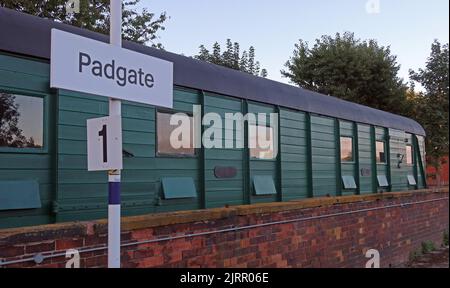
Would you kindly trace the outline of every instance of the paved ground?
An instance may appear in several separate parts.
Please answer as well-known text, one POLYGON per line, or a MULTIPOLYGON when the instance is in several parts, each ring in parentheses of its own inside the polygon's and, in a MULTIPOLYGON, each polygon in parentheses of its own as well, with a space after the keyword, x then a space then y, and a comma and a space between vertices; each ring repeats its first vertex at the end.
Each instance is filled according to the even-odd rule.
POLYGON ((426 254, 419 257, 413 261, 407 264, 406 267, 413 268, 449 268, 449 246, 442 248, 426 254))

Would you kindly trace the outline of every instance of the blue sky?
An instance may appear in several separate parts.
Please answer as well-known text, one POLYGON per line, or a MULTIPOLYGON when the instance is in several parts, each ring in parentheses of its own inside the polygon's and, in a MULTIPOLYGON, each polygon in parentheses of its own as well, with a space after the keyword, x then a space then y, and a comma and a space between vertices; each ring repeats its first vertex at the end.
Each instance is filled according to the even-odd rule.
POLYGON ((393 54, 398 56, 398 61, 401 65, 400 76, 408 80, 408 70, 423 67, 430 52, 431 44, 435 38, 444 43, 449 42, 449 0, 295 0, 281 0, 275 1, 259 0, 142 0, 138 7, 145 7, 150 11, 157 13, 165 11, 171 18, 165 22, 166 30, 160 33, 160 40, 166 50, 188 56, 197 54, 199 45, 204 44, 209 48, 216 40, 224 46, 225 40, 229 38, 240 43, 241 49, 247 49, 251 44, 255 47, 257 60, 261 61, 261 66, 268 70, 270 79, 287 83, 287 79, 282 77, 279 71, 290 56, 299 38, 311 43, 323 34, 333 35, 337 32, 352 31, 360 39, 376 39, 382 46, 390 46, 393 54), (365 6, 368 1, 379 1, 379 13, 368 13, 365 6))

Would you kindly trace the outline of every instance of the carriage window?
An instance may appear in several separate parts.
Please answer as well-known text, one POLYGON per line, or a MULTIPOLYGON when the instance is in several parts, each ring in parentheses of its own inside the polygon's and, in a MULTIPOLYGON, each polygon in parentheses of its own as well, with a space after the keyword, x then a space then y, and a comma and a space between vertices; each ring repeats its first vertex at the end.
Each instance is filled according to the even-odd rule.
POLYGON ((353 160, 353 138, 349 137, 342 137, 340 138, 341 160, 343 162, 352 162, 353 160))
POLYGON ((386 162, 385 146, 385 142, 383 141, 376 141, 376 162, 379 164, 385 164, 386 162))
POLYGON ((0 92, 0 147, 20 148, 43 148, 44 106, 44 98, 19 95, 0 92))
POLYGON ((411 145, 407 145, 406 148, 406 164, 409 165, 413 165, 413 158, 412 147, 411 145))
POLYGON ((271 160, 275 158, 274 151, 274 145, 275 143, 273 129, 274 128, 265 126, 251 124, 249 127, 249 144, 250 158, 257 159, 267 160, 271 160))
POLYGON ((157 111, 157 153, 161 156, 195 156, 195 152, 193 132, 193 117, 184 113, 168 112, 163 112, 157 111), (170 123, 172 118, 172 124, 170 123))

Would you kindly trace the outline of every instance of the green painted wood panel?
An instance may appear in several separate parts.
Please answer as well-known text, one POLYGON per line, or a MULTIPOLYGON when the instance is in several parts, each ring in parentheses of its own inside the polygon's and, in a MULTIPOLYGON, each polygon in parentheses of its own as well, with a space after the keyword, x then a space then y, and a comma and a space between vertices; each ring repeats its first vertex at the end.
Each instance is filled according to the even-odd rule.
POLYGON ((338 152, 336 148, 335 122, 333 118, 311 115, 311 129, 312 151, 312 157, 313 161, 312 165, 313 183, 313 193, 314 197, 320 197, 328 195, 335 196, 337 195, 336 186, 336 156, 338 152), (317 143, 324 143, 320 146, 316 146, 317 143))
POLYGON ((0 91, 10 93, 21 94, 31 96, 43 97, 45 109, 44 114, 44 127, 45 131, 44 139, 45 147, 44 152, 34 153, 21 153, 20 149, 15 151, 5 152, 0 152, 0 181, 36 181, 39 186, 39 195, 41 203, 41 208, 35 209, 0 211, 0 228, 45 224, 53 222, 52 205, 55 195, 55 149, 54 145, 55 101, 55 95, 51 94, 49 87, 49 66, 48 62, 42 61, 35 61, 20 57, 15 57, 11 55, 0 53, 0 91))
MULTIPOLYGON (((370 125, 352 123, 293 110, 269 105, 242 100, 206 92, 204 99, 200 91, 177 87, 174 91, 174 110, 192 113, 192 105, 203 103, 203 113, 214 112, 224 117, 226 113, 247 112, 258 113, 273 113, 279 110, 279 159, 267 160, 248 159, 247 149, 208 149, 194 157, 186 158, 156 157, 156 107, 123 101, 122 107, 123 123, 123 148, 135 156, 124 159, 124 169, 122 175, 123 216, 166 211, 219 207, 261 202, 286 201, 314 196, 338 195, 337 184, 341 175, 359 176, 360 193, 373 193, 373 175, 387 175, 391 181, 393 191, 408 190, 407 175, 414 173, 414 166, 403 164, 397 169, 397 154, 405 153, 405 138, 412 144, 412 136, 396 129, 374 128, 375 133, 372 138, 370 125), (191 177, 200 196, 194 199, 163 199, 161 181, 163 177, 191 177), (358 135, 357 157, 360 169, 370 169, 370 175, 362 175, 354 163, 340 163, 337 139, 338 135, 355 137, 355 128, 358 135), (278 195, 253 195, 252 176, 267 176, 273 179, 278 195), (389 165, 373 165, 372 151, 375 139, 388 141, 390 161, 389 165), (213 174, 216 166, 237 168, 234 178, 218 178, 213 174), (372 166, 376 167, 376 171, 371 170, 372 166)), ((105 172, 87 172, 86 151, 86 119, 100 117, 108 115, 108 101, 104 97, 62 90, 53 95, 49 88, 49 66, 47 62, 0 54, 0 89, 11 92, 37 95, 45 98, 49 108, 48 128, 48 149, 46 153, 17 154, 0 152, 0 180, 36 180, 39 184, 42 208, 23 211, 0 211, 0 227, 17 226, 17 220, 22 225, 42 224, 57 221, 85 220, 105 217, 107 213, 107 178, 105 172), (52 213, 52 200, 57 200, 57 218, 52 213)), ((424 138, 419 136, 419 148, 425 164, 424 138)), ((221 130, 219 139, 228 140, 226 134, 221 130)), ((418 177, 418 187, 424 187, 423 181, 418 177)), ((342 190, 344 195, 355 192, 342 190)))
POLYGON ((41 208, 41 203, 39 189, 39 183, 36 181, 25 180, 15 181, 8 181, 0 180, 0 211, 4 210, 31 209, 41 208))
POLYGON ((277 191, 275 187, 275 184, 272 177, 267 175, 264 176, 256 175, 252 177, 254 190, 255 188, 255 194, 258 195, 272 195, 277 194, 277 191))
MULTIPOLYGON (((353 162, 341 162, 341 176, 351 176, 354 180, 356 176, 356 167, 355 163, 357 160, 358 155, 357 155, 355 147, 355 137, 353 129, 353 123, 346 121, 339 121, 340 129, 340 137, 351 137, 353 145, 353 162)), ((342 195, 352 195, 357 193, 356 188, 349 189, 345 189, 344 185, 342 188, 342 195)))
MULTIPOLYGON (((390 154, 392 160, 392 148, 391 146, 391 151, 388 151, 389 147, 391 143, 390 141, 390 137, 388 134, 387 129, 379 127, 375 127, 375 137, 376 141, 384 141, 385 143, 385 148, 386 158, 388 154, 390 154)), ((392 190, 392 184, 389 173, 388 165, 392 165, 392 161, 391 163, 377 163, 376 166, 377 167, 376 174, 378 176, 385 175, 388 180, 389 184, 392 190)), ((388 158, 386 161, 388 162, 388 158)), ((384 190, 386 189, 381 189, 384 190)))
POLYGON ((391 170, 391 179, 392 191, 402 191, 407 190, 411 188, 408 184, 407 175, 414 175, 414 166, 406 164, 406 145, 412 145, 412 135, 395 129, 389 129, 390 137, 390 146, 391 164, 390 162, 391 170), (403 161, 400 165, 398 168, 398 159, 397 155, 404 155, 403 161))
MULTIPOLYGON (((195 209, 199 208, 199 198, 173 199, 163 199, 161 179, 168 176, 175 177, 191 177, 198 188, 199 173, 198 169, 199 163, 197 157, 185 158, 156 157, 156 145, 156 110, 153 106, 122 101, 123 149, 131 153, 133 157, 124 157, 124 169, 122 173, 122 185, 123 215, 135 215, 143 212, 148 213, 163 211, 195 209)), ((107 98, 70 91, 60 90, 59 95, 58 156, 59 169, 58 174, 58 202, 59 210, 57 221, 67 221, 87 217, 100 218, 106 216, 107 198, 107 178, 105 172, 88 172, 86 156, 86 120, 90 118, 102 117, 108 115, 108 102, 107 98), (77 191, 76 186, 85 188, 77 191)), ((174 109, 178 111, 192 113, 192 104, 199 104, 199 96, 196 91, 181 89, 174 89, 174 109)))
POLYGON ((370 133, 370 125, 358 124, 357 126, 358 132, 360 171, 356 171, 359 173, 360 183, 360 194, 367 194, 374 193, 373 188, 373 179, 372 175, 376 172, 372 169, 373 164, 372 161, 372 148, 370 144, 373 140, 370 133), (363 174, 361 171, 364 171, 363 174))
POLYGON ((172 199, 189 198, 193 198, 198 197, 198 193, 193 180, 191 177, 163 177, 161 180, 163 189, 164 199, 172 199))
POLYGON ((306 126, 306 118, 304 113, 286 109, 280 109, 280 142, 281 164, 281 184, 283 200, 286 201, 297 199, 307 198, 309 194, 308 191, 307 163, 308 159, 306 156, 307 151, 306 126))
MULTIPOLYGON (((270 160, 254 159, 249 159, 249 177, 251 180, 255 176, 270 176, 274 181, 276 189, 279 187, 278 171, 277 170, 278 168, 277 159, 270 160)), ((267 115, 266 120, 266 125, 269 126, 270 121, 269 114, 277 112, 275 106, 251 102, 248 102, 248 113, 264 113, 267 115)), ((255 189, 253 186, 253 181, 250 181, 250 188, 251 194, 250 199, 250 203, 255 203, 276 202, 278 195, 255 195, 255 189)), ((277 194, 282 192, 277 190, 277 194)))
MULTIPOLYGON (((205 196, 206 208, 220 207, 238 205, 244 204, 244 177, 243 173, 247 173, 247 171, 243 171, 243 149, 229 149, 225 149, 225 140, 241 139, 239 135, 241 130, 239 129, 236 134, 226 134, 225 131, 217 131, 222 144, 222 148, 204 149, 205 196), (218 178, 215 176, 214 169, 219 166, 222 167, 231 167, 237 170, 236 176, 232 178, 218 178)), ((205 114, 212 112, 218 113, 221 117, 223 127, 225 127, 225 113, 243 113, 241 100, 210 93, 205 93, 204 110, 205 114)), ((211 126, 204 125, 204 129, 210 128, 211 126)))

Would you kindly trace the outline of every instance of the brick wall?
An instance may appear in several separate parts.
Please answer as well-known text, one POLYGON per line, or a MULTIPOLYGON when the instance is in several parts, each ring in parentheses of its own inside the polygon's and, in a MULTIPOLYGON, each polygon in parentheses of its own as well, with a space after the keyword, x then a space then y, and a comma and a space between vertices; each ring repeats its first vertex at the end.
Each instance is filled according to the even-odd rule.
MULTIPOLYGON (((438 245, 442 244, 443 234, 449 228, 449 213, 448 188, 431 191, 406 192, 398 193, 311 199, 284 203, 274 203, 203 210, 168 213, 122 218, 122 242, 130 245, 122 247, 122 267, 364 267, 367 260, 364 253, 369 249, 379 249, 382 267, 397 266, 407 261, 411 252, 418 249, 423 241, 433 241, 438 245), (202 235, 183 237, 192 233, 206 233, 202 235), (142 241, 152 241, 148 243, 135 243, 142 241)), ((105 244, 107 240, 106 220, 88 222, 68 223, 0 230, 0 258, 3 262, 32 258, 38 253, 56 256, 45 258, 39 265, 34 261, 20 262, 1 266, 6 267, 66 267, 65 250, 71 248, 82 249, 98 248, 94 250, 80 253, 81 267, 106 267, 107 263, 105 244)))

